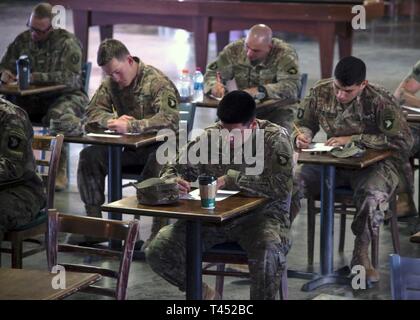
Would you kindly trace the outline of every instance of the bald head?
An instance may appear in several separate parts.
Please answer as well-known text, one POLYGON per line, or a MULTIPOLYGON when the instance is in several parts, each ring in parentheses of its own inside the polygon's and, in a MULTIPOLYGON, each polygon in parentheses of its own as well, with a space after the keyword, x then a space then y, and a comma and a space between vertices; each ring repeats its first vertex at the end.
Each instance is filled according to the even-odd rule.
POLYGON ((258 24, 253 26, 250 30, 247 36, 245 41, 246 51, 248 59, 252 62, 256 62, 257 63, 263 61, 268 55, 272 47, 272 30, 267 26, 262 24, 258 24))

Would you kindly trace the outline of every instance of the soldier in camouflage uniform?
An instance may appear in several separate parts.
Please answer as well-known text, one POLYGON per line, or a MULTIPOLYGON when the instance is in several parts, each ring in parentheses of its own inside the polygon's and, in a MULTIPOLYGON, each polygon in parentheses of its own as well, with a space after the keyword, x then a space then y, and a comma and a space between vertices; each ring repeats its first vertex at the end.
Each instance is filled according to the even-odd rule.
MULTIPOLYGON (((233 241, 238 242, 248 253, 251 278, 251 299, 274 299, 279 288, 280 278, 285 266, 287 254, 291 245, 289 234, 290 226, 289 213, 292 185, 292 148, 289 135, 285 129, 268 121, 255 119, 255 102, 250 95, 242 91, 232 91, 223 98, 219 105, 217 113, 220 121, 210 127, 206 128, 205 132, 180 152, 175 163, 166 165, 161 173, 161 178, 167 181, 177 181, 181 194, 190 191, 190 184, 201 174, 217 176, 218 188, 225 188, 231 190, 240 190, 244 195, 264 197, 270 199, 265 205, 249 214, 222 225, 203 223, 202 229, 203 249, 209 249, 215 244, 233 241), (264 165, 261 174, 247 174, 247 168, 255 166, 246 163, 245 156, 241 148, 237 148, 242 163, 234 163, 235 143, 219 133, 223 128, 232 133, 234 129, 241 130, 243 138, 249 144, 258 144, 255 140, 257 129, 261 129, 263 136, 259 144, 256 148, 258 155, 259 145, 265 148, 260 154, 264 165), (186 165, 178 163, 185 154, 198 145, 207 144, 206 138, 210 138, 214 132, 220 145, 212 151, 209 145, 208 159, 217 159, 218 163, 209 160, 209 164, 204 163, 192 164, 189 159, 186 165), (231 153, 227 164, 222 164, 224 144, 231 153), (245 129, 251 129, 247 141, 245 129)), ((154 271, 181 290, 185 290, 186 222, 179 219, 175 224, 167 226, 161 230, 146 250, 146 259, 154 271)), ((207 285, 203 283, 203 298, 214 298, 214 293, 207 285)))
POLYGON ((24 110, 3 99, 0 98, 0 184, 0 245, 6 231, 27 224, 36 217, 39 212, 45 205, 46 198, 43 189, 42 179, 37 174, 32 148, 33 130, 27 114, 24 110))
MULTIPOLYGON (((23 32, 10 44, 0 63, 1 79, 3 83, 9 83, 16 80, 16 60, 22 55, 27 55, 30 61, 31 73, 30 83, 35 85, 58 84, 67 85, 64 90, 57 92, 40 94, 21 97, 16 97, 15 103, 27 111, 32 122, 41 123, 44 127, 49 127, 52 119, 61 122, 61 128, 68 129, 61 133, 69 135, 81 133, 80 119, 88 102, 88 97, 82 90, 81 67, 82 51, 80 43, 74 35, 63 29, 54 29, 52 25, 52 6, 46 3, 41 3, 34 8, 28 22, 29 30, 23 32)), ((64 189, 67 184, 66 169, 66 156, 64 151, 60 162, 59 172, 56 183, 58 189, 64 189)))
POLYGON ((257 104, 257 118, 265 119, 284 127, 290 132, 293 119, 298 100, 298 93, 301 86, 297 53, 293 47, 281 40, 272 38, 272 31, 267 25, 254 25, 245 39, 241 39, 226 46, 218 56, 216 60, 208 65, 204 78, 204 92, 220 98, 226 91, 226 82, 235 78, 239 90, 244 90, 257 99, 257 102, 263 102, 269 99, 275 100, 275 104, 257 104), (218 81, 217 71, 220 75, 222 82, 218 81))
MULTIPOLYGON (((352 230, 356 237, 351 265, 361 265, 365 267, 367 280, 372 282, 379 281, 379 274, 372 266, 368 256, 369 243, 372 235, 377 235, 391 196, 398 185, 399 179, 398 172, 403 172, 402 168, 407 162, 413 139, 404 117, 393 96, 382 87, 369 83, 365 80, 366 72, 366 66, 362 60, 351 56, 342 59, 336 66, 333 79, 321 80, 310 90, 310 94, 306 97, 298 111, 297 123, 300 133, 296 130, 292 133, 292 140, 297 148, 306 148, 321 126, 328 136, 327 145, 336 146, 345 145, 350 142, 356 142, 365 147, 382 150, 395 150, 393 156, 361 170, 349 170, 337 168, 336 175, 336 186, 350 185, 354 191, 354 200, 357 210, 352 225, 352 230)), ((320 166, 314 165, 304 165, 298 167, 295 178, 300 186, 300 191, 319 193, 320 180, 320 166)))
MULTIPOLYGON (((108 39, 100 44, 97 57, 97 62, 108 76, 103 81, 86 109, 85 130, 90 131, 109 129, 119 133, 154 133, 163 128, 178 130, 179 115, 177 107, 179 102, 179 95, 175 86, 162 72, 155 68, 145 64, 136 57, 131 56, 127 48, 118 40, 108 39)), ((108 154, 107 147, 101 146, 91 146, 81 150, 77 176, 78 186, 82 200, 85 204, 87 216, 101 217, 100 207, 104 202, 104 192, 105 178, 108 172, 108 154)), ((122 155, 122 166, 143 165, 142 179, 157 177, 161 168, 156 159, 155 153, 159 143, 133 150, 126 148, 122 155)), ((159 225, 155 223, 154 228, 159 230, 159 225)))
MULTIPOLYGON (((420 91, 420 61, 418 61, 410 72, 400 84, 396 90, 394 95, 397 99, 401 105, 405 105, 413 107, 420 108, 420 98, 415 95, 420 91)), ((414 139, 414 144, 410 156, 413 157, 420 158, 420 124, 416 123, 409 123, 410 128, 414 139)), ((410 238, 411 241, 420 242, 420 220, 418 220, 414 223, 412 233, 417 233, 410 238)), ((412 183, 414 181, 409 181, 412 183)))

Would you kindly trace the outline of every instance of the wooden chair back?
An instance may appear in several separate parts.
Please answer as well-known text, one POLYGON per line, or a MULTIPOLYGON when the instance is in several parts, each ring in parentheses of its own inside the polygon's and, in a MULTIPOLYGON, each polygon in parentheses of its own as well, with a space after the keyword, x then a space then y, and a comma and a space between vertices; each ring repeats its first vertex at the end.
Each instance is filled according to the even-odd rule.
POLYGON ((127 288, 130 268, 133 256, 133 252, 139 229, 139 220, 124 221, 120 221, 62 214, 51 208, 48 213, 48 263, 49 269, 58 264, 64 267, 66 271, 71 271, 102 274, 102 276, 117 279, 116 289, 108 288, 92 285, 82 291, 85 292, 113 297, 118 300, 125 300, 127 297, 127 288), (58 244, 58 236, 59 232, 72 233, 90 236, 125 241, 122 252, 104 248, 86 247, 78 245, 62 244, 58 244), (119 268, 117 271, 106 268, 83 264, 63 264, 58 262, 58 252, 68 252, 99 256, 110 258, 118 258, 120 261, 119 268))

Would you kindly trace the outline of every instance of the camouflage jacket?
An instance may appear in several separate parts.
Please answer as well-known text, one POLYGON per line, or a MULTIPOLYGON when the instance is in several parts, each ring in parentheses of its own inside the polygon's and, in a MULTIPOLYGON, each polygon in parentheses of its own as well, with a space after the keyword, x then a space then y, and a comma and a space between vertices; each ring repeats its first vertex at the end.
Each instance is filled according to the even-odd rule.
POLYGON ((263 129, 262 144, 256 144, 257 139, 254 129, 252 137, 253 155, 259 154, 262 166, 260 174, 247 174, 245 169, 257 166, 243 156, 248 153, 246 148, 235 148, 229 145, 228 160, 224 160, 225 153, 223 147, 228 140, 217 131, 222 129, 220 122, 206 128, 204 133, 191 142, 180 151, 175 162, 165 165, 160 174, 162 179, 168 180, 179 177, 191 182, 195 181, 200 174, 212 175, 216 177, 226 176, 226 190, 241 190, 245 195, 265 197, 271 200, 264 208, 264 212, 270 212, 275 215, 289 212, 290 199, 292 190, 292 172, 293 168, 292 147, 289 135, 286 130, 277 125, 265 120, 257 120, 258 128, 263 129), (190 155, 204 140, 204 144, 209 143, 207 150, 207 164, 202 162, 194 165, 190 155), (212 131, 215 135, 219 145, 212 148, 211 139, 212 131), (181 161, 188 153, 188 161, 181 161), (235 154, 239 155, 239 161, 235 161, 235 154), (259 153, 260 147, 265 149, 259 153))
POLYGON ((0 63, 0 73, 6 69, 16 74, 16 60, 22 55, 28 55, 33 79, 32 84, 65 84, 69 91, 76 90, 81 90, 82 86, 81 70, 82 62, 82 50, 80 42, 74 35, 63 29, 54 29, 50 34, 46 41, 38 43, 33 41, 28 30, 22 33, 8 46, 7 50, 0 63))
MULTIPOLYGON (((352 136, 351 140, 359 142, 368 148, 383 150, 387 149, 396 150, 395 154, 392 158, 396 163, 407 160, 413 144, 413 137, 395 98, 385 89, 377 85, 368 84, 359 97, 346 105, 339 103, 336 99, 333 87, 333 78, 318 81, 304 100, 298 110, 297 119, 297 125, 301 131, 312 137, 318 132, 321 126, 326 133, 328 138, 336 136, 352 136)), ((294 141, 298 133, 296 129, 292 134, 292 141, 294 141)))
POLYGON ((25 185, 31 188, 34 193, 45 200, 45 195, 43 191, 43 185, 42 180, 36 172, 35 160, 32 149, 33 129, 26 112, 22 109, 5 100, 0 98, 0 125, 1 129, 0 138, 0 190, 6 188, 10 188, 17 185, 25 185))
POLYGON ((121 89, 109 76, 104 80, 87 107, 85 123, 88 131, 93 127, 107 128, 107 121, 117 116, 128 115, 134 117, 136 120, 130 120, 128 131, 134 133, 156 132, 162 128, 166 128, 178 131, 179 115, 177 107, 179 102, 179 95, 177 90, 173 83, 162 72, 155 68, 145 64, 135 57, 135 59, 139 64, 137 75, 129 86, 121 89))
POLYGON ((281 100, 286 100, 292 103, 298 100, 297 96, 301 86, 297 53, 293 47, 279 39, 272 39, 273 46, 266 60, 256 65, 252 65, 246 55, 245 44, 245 40, 241 39, 226 46, 222 52, 218 55, 217 59, 208 65, 204 78, 204 91, 207 95, 214 86, 216 82, 216 71, 220 72, 223 83, 234 78, 240 90, 260 85, 264 86, 267 92, 267 98, 281 100))

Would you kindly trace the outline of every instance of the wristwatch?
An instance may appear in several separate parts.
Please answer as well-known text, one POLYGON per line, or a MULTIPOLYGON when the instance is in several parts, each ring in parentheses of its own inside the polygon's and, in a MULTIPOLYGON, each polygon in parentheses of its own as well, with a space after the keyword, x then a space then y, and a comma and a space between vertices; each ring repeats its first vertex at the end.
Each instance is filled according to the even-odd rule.
POLYGON ((257 88, 258 92, 255 96, 255 100, 256 99, 261 101, 265 99, 267 95, 267 92, 264 86, 260 85, 259 84, 257 88))

